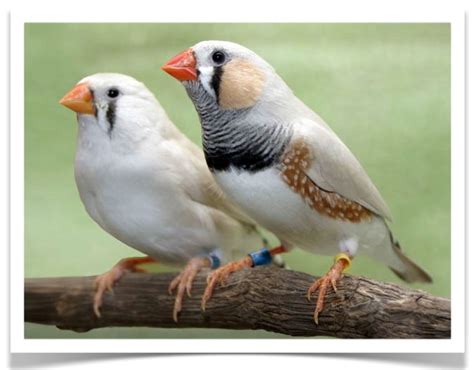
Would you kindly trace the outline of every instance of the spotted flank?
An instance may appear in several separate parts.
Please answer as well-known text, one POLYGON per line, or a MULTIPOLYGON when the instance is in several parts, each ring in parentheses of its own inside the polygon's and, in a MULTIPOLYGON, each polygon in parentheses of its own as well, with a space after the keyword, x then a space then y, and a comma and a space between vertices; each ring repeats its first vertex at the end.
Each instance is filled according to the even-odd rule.
POLYGON ((334 192, 325 191, 316 184, 307 176, 306 171, 315 160, 312 155, 307 145, 301 141, 297 141, 290 145, 283 155, 281 161, 281 177, 290 187, 293 191, 301 195, 307 204, 315 210, 332 218, 356 223, 370 220, 372 216, 371 211, 356 202, 350 200, 334 192))

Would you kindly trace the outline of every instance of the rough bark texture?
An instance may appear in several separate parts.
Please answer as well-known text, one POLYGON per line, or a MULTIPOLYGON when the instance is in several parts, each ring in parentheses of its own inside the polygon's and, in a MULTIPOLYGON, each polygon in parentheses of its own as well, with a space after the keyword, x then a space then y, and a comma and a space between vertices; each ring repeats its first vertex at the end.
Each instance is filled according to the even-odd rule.
POLYGON ((200 298, 205 286, 206 273, 200 273, 195 279, 192 298, 185 297, 183 309, 176 324, 171 317, 175 297, 167 293, 168 285, 175 274, 126 274, 116 286, 113 294, 107 293, 101 310, 102 318, 95 317, 92 309, 93 277, 34 278, 25 280, 25 321, 50 325, 80 332, 102 327, 119 326, 133 326, 182 328, 197 327, 203 328, 260 329, 295 336, 327 336, 343 338, 450 338, 450 300, 434 296, 420 290, 409 289, 392 284, 374 281, 364 277, 345 276, 339 283, 337 293, 331 292, 327 295, 325 308, 320 315, 318 326, 313 321, 314 302, 307 302, 306 291, 315 278, 303 273, 267 267, 243 270, 231 275, 225 287, 218 287, 203 313, 200 308, 200 298))

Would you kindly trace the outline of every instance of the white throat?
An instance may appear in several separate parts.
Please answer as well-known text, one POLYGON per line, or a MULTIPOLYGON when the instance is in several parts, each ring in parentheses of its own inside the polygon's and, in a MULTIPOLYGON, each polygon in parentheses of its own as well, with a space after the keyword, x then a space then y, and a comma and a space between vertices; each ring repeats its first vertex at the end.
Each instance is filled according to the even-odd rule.
POLYGON ((200 80, 205 90, 215 99, 216 97, 214 89, 211 87, 212 79, 214 75, 214 68, 212 67, 201 67, 199 68, 200 76, 200 80))
POLYGON ((110 133, 111 129, 110 123, 108 122, 107 117, 107 112, 109 108, 108 104, 106 103, 101 103, 103 102, 96 104, 97 114, 96 122, 101 129, 105 132, 106 132, 110 133))

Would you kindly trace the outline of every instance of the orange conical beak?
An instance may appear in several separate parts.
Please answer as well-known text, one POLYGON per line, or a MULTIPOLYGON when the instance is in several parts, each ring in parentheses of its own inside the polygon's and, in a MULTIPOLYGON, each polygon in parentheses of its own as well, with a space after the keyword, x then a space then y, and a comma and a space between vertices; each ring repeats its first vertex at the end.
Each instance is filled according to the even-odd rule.
POLYGON ((95 114, 95 107, 93 103, 93 96, 87 84, 86 83, 82 83, 77 85, 62 98, 59 103, 74 111, 78 113, 89 114, 95 114))
POLYGON ((193 80, 197 80, 196 61, 193 50, 190 48, 177 55, 171 59, 164 65, 161 67, 163 71, 167 72, 169 74, 180 81, 193 80))

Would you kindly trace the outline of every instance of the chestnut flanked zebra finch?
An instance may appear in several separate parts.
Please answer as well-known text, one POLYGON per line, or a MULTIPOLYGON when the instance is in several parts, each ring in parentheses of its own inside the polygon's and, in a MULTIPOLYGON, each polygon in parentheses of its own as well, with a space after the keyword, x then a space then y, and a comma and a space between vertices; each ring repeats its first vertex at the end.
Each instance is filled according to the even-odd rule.
POLYGON ((299 247, 315 254, 336 256, 334 263, 327 273, 308 288, 308 299, 319 290, 314 317, 316 324, 324 305, 325 293, 332 287, 335 291, 337 282, 356 255, 366 255, 386 265, 407 282, 431 282, 431 276, 404 254, 392 234, 386 222, 391 219, 389 209, 378 191, 356 158, 328 125, 299 99, 269 64, 252 51, 238 44, 222 41, 205 41, 197 44, 168 61, 162 69, 182 82, 200 117, 203 146, 207 165, 224 192, 253 219, 278 237, 282 245, 270 250, 265 249, 223 266, 212 273, 201 303, 204 307, 217 283, 227 277, 231 271, 268 262, 271 256, 299 247))
POLYGON ((202 151, 182 134, 170 120, 152 93, 140 82, 126 75, 106 73, 101 73, 84 78, 59 102, 76 112, 78 121, 78 136, 75 163, 75 177, 81 200, 91 218, 110 234, 127 245, 147 255, 121 260, 109 271, 95 280, 94 312, 99 316, 104 294, 117 282, 126 271, 143 271, 139 264, 154 262, 175 265, 187 265, 184 269, 170 284, 170 291, 177 290, 173 316, 176 322, 186 293, 190 296, 193 279, 199 270, 209 267, 214 268, 225 262, 244 256, 250 251, 265 245, 255 223, 224 195, 207 168, 202 151))

